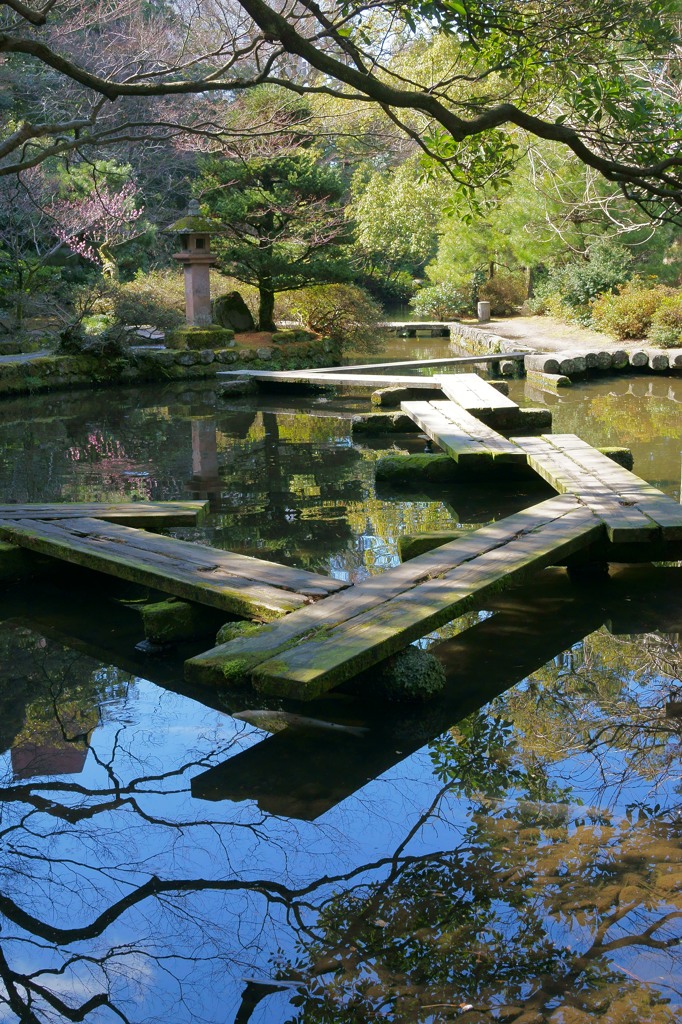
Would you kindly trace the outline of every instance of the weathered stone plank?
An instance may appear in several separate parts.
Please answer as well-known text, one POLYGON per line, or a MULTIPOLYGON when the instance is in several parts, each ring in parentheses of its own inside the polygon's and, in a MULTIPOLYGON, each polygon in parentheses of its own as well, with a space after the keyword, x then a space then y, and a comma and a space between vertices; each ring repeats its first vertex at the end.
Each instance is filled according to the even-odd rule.
POLYGON ((561 451, 550 442, 553 435, 544 435, 538 438, 515 438, 516 443, 527 453, 529 464, 544 479, 560 493, 568 493, 576 495, 602 519, 607 527, 609 538, 612 542, 631 541, 645 542, 657 539, 659 530, 656 523, 638 508, 623 504, 616 493, 593 474, 581 467, 566 453, 561 451))
POLYGON ((91 502, 83 503, 8 504, 0 506, 0 521, 18 519, 55 520, 86 517, 131 526, 149 526, 163 527, 195 525, 206 516, 208 509, 208 501, 171 501, 167 502, 134 502, 115 504, 91 502))
MULTIPOLYGON (((485 552, 437 578, 383 603, 377 608, 323 632, 263 663, 253 671, 253 684, 259 692, 304 700, 313 699, 387 657, 484 600, 487 595, 520 580, 530 573, 564 558, 597 540, 603 531, 589 510, 579 508, 539 524, 532 530, 519 534, 514 529, 514 515, 505 521, 508 531, 506 544, 485 552)), ((485 526, 466 540, 485 542, 485 526)))
POLYGON ((666 494, 628 470, 623 468, 607 456, 575 435, 569 434, 547 435, 546 439, 554 447, 568 455, 580 467, 600 480, 624 501, 634 505, 637 509, 651 519, 660 527, 664 540, 682 540, 682 507, 666 494))
POLYGON ((379 388, 384 386, 399 385, 431 391, 440 391, 440 386, 435 377, 382 374, 338 373, 311 371, 275 371, 241 370, 239 371, 219 371, 217 377, 228 379, 234 375, 247 376, 259 383, 310 384, 322 387, 338 386, 379 388))
POLYGON ((62 530, 76 538, 89 538, 96 544, 123 545, 131 555, 145 560, 156 557, 160 564, 165 558, 170 566, 180 562, 183 566, 193 567, 200 573, 211 575, 218 571, 253 582, 261 583, 315 599, 346 588, 348 584, 342 581, 278 563, 200 544, 152 534, 145 531, 130 529, 114 524, 95 522, 91 526, 87 519, 66 521, 60 524, 62 530))
POLYGON ((119 530, 118 539, 96 534, 99 523, 95 520, 81 519, 47 523, 28 520, 8 521, 0 525, 0 537, 11 543, 85 567, 155 588, 163 592, 238 615, 268 621, 302 607, 309 599, 301 595, 231 574, 223 566, 216 564, 211 571, 183 558, 183 549, 193 546, 184 541, 175 541, 175 558, 126 546, 126 534, 133 532, 130 528, 107 524, 109 530, 119 530))
POLYGON ((275 623, 263 626, 256 635, 237 639, 196 656, 185 663, 185 674, 189 681, 212 685, 222 683, 238 686, 247 684, 250 675, 259 664, 289 650, 307 636, 314 635, 378 607, 385 602, 444 574, 484 553, 494 551, 508 543, 511 535, 531 532, 543 523, 560 517, 580 508, 579 502, 572 496, 552 498, 503 521, 464 535, 387 572, 356 585, 351 589, 318 602, 275 623))
POLYGON ((476 374, 442 374, 435 377, 446 397, 473 415, 492 411, 513 413, 518 411, 518 405, 476 374))
POLYGON ((527 460, 525 454, 512 442, 486 425, 453 402, 437 401, 429 402, 434 409, 459 428, 466 431, 474 440, 483 444, 492 454, 495 461, 499 461, 525 464, 527 460))
MULTIPOLYGON (((445 417, 428 402, 403 402, 400 409, 411 417, 426 434, 458 464, 469 466, 476 466, 492 463, 493 453, 485 443, 472 437, 465 429, 445 417)), ((474 423, 478 422, 469 417, 474 423)))

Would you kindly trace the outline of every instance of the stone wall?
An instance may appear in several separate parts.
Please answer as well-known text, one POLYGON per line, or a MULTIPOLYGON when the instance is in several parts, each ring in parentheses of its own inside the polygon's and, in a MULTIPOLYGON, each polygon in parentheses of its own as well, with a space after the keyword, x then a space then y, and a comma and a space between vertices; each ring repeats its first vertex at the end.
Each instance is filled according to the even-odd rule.
MULTIPOLYGON (((465 325, 453 321, 449 325, 451 342, 455 344, 461 342, 468 352, 473 355, 498 353, 510 350, 510 340, 479 328, 465 325)), ((523 351, 525 346, 518 346, 514 343, 514 350, 523 351)))
POLYGON ((317 339, 310 341, 266 346, 256 349, 235 347, 218 350, 208 349, 198 350, 136 349, 124 357, 105 359, 91 355, 66 356, 52 355, 21 361, 0 363, 0 396, 31 393, 43 391, 135 385, 140 384, 214 378, 219 370, 252 369, 305 369, 338 364, 340 357, 339 347, 329 339, 317 339))

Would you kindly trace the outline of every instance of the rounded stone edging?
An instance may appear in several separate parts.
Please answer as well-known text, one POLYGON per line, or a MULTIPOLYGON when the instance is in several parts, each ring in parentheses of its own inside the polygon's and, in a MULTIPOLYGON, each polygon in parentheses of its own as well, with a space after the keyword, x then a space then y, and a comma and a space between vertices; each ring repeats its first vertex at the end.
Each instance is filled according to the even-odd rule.
MULTIPOLYGON (((531 343, 519 344, 515 339, 513 343, 517 351, 529 350, 524 361, 524 371, 530 370, 553 375, 560 374, 568 377, 582 375, 589 369, 620 371, 632 369, 647 370, 651 372, 682 371, 682 348, 672 349, 655 349, 638 344, 624 345, 604 343, 603 348, 596 345, 573 350, 544 352, 531 343)), ((451 341, 461 338, 469 342, 474 342, 478 349, 472 355, 503 352, 504 348, 511 344, 511 340, 476 327, 451 322, 449 326, 451 341)), ((512 367, 500 367, 503 374, 511 372, 512 367)))
POLYGON ((230 369, 263 368, 305 369, 339 361, 336 346, 328 339, 323 338, 292 346, 281 344, 276 347, 262 346, 256 350, 231 347, 224 349, 137 349, 123 366, 118 359, 108 363, 92 356, 43 355, 34 360, 0 363, 0 397, 46 391, 140 385, 154 383, 169 383, 195 379, 210 379, 223 366, 230 369))

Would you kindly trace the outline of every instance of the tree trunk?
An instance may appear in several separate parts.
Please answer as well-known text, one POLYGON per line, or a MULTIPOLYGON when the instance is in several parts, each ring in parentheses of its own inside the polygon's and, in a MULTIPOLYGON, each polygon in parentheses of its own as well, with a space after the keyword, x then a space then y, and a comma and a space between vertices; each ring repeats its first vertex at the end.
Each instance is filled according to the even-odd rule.
POLYGON ((262 331, 276 331, 276 326, 273 319, 275 294, 271 286, 262 281, 259 286, 259 329, 262 331))
POLYGON ((118 282, 118 266, 109 244, 105 242, 98 247, 98 254, 100 258, 102 274, 105 279, 111 282, 118 282))

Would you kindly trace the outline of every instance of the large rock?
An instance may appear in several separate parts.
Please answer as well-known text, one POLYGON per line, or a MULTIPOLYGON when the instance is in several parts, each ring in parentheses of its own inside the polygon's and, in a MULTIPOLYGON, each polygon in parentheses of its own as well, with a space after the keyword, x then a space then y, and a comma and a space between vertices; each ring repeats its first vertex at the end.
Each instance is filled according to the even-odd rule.
POLYGON ((238 291, 233 291, 215 298, 213 305, 213 318, 215 322, 223 327, 239 332, 253 331, 255 327, 253 316, 241 295, 238 291))

